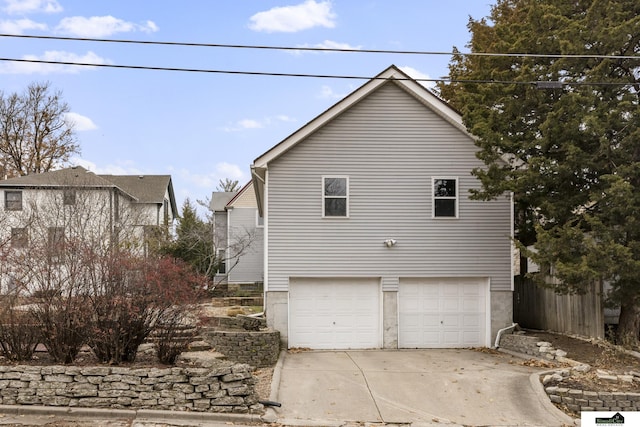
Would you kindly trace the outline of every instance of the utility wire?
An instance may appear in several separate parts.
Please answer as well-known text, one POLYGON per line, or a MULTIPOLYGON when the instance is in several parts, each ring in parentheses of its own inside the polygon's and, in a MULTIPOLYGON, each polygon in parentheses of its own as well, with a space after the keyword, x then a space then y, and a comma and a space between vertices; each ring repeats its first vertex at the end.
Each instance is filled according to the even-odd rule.
MULTIPOLYGON (((129 65, 105 64, 60 61, 29 59, 5 58, 0 57, 0 61, 57 65, 110 68, 123 69, 184 72, 241 75, 287 77, 364 80, 390 80, 389 78, 383 77, 358 76, 352 75, 312 74, 250 71, 174 67, 129 65)), ((483 84, 504 84, 527 85, 535 85, 542 89, 557 89, 561 88, 565 85, 570 86, 625 86, 634 84, 627 82, 559 82, 555 81, 551 82, 541 81, 506 81, 483 79, 461 79, 439 78, 393 78, 393 80, 404 80, 422 82, 472 83, 483 84)))
POLYGON ((523 53, 501 53, 479 52, 452 52, 430 51, 390 50, 382 50, 347 48, 304 47, 253 45, 222 44, 186 42, 155 41, 116 39, 90 38, 32 35, 0 34, 0 37, 6 37, 30 39, 95 42, 151 45, 158 45, 192 47, 232 48, 237 49, 251 49, 297 51, 330 52, 386 54, 419 55, 446 55, 502 57, 545 58, 574 58, 597 59, 640 59, 640 55, 609 55, 587 54, 545 54, 523 53))
POLYGON ((8 58, 0 57, 0 61, 24 63, 89 67, 142 70, 183 72, 259 76, 290 77, 334 79, 369 80, 399 80, 425 82, 466 83, 489 84, 535 85, 542 89, 558 89, 564 86, 627 86, 635 84, 628 82, 578 82, 514 81, 506 81, 483 79, 479 80, 465 79, 435 78, 394 78, 346 75, 290 73, 209 69, 155 66, 125 65, 75 62, 31 59, 8 58))

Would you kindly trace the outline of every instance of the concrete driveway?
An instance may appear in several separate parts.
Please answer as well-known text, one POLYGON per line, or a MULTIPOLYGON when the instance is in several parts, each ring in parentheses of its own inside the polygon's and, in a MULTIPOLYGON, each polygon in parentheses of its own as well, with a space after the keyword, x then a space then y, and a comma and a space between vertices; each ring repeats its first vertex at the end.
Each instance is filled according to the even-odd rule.
POLYGON ((493 354, 461 349, 439 350, 377 350, 355 351, 314 351, 286 354, 279 364, 279 386, 277 399, 283 405, 275 410, 279 422, 286 425, 340 425, 347 421, 399 424, 404 423, 437 424, 447 423, 471 426, 551 426, 573 425, 573 420, 552 405, 539 385, 534 384, 530 375, 541 370, 518 365, 518 358, 504 354, 493 354))

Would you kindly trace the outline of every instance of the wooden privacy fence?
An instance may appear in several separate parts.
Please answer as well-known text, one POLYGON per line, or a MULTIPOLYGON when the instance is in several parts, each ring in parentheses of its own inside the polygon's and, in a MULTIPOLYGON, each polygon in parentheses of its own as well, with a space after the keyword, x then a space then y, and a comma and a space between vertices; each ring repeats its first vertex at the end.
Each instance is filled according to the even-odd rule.
POLYGON ((585 294, 577 295, 558 295, 552 289, 538 286, 531 280, 517 276, 514 281, 515 285, 513 296, 514 321, 524 328, 559 332, 594 338, 604 338, 604 311, 602 301, 602 292, 600 287, 596 282, 585 294))

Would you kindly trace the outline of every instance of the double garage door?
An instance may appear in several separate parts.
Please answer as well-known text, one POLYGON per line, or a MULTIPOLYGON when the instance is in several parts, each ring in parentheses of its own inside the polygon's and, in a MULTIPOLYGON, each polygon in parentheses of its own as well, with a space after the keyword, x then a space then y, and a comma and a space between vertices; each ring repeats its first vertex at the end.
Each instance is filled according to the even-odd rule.
MULTIPOLYGON (((380 282, 379 278, 342 278, 330 279, 292 278, 290 282, 289 301, 289 348, 300 347, 319 349, 354 349, 381 348, 383 316, 380 282)), ((400 279, 397 310, 384 310, 390 315, 397 316, 399 348, 445 348, 479 346, 486 346, 488 287, 484 279, 400 279)))

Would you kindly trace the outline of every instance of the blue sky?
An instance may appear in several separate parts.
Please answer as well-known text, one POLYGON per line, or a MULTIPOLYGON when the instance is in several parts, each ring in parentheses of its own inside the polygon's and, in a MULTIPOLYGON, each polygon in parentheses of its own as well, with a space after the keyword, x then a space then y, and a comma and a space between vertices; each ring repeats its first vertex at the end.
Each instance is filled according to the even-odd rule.
MULTIPOLYGON (((279 77, 61 66, 0 61, 0 88, 5 94, 22 91, 32 82, 49 81, 70 106, 82 153, 72 161, 97 173, 128 174, 171 174, 179 205, 187 197, 194 200, 209 198, 221 178, 232 178, 247 183, 251 161, 365 82, 360 80, 279 77)), ((333 47, 357 49, 450 52, 454 45, 463 51, 470 37, 466 26, 470 16, 477 19, 489 15, 490 0, 329 0, 202 0, 168 1, 146 0, 0 0, 0 34, 14 34, 219 44, 306 47, 333 47)), ((41 40, 0 37, 0 51, 3 58, 27 58, 122 65, 284 73, 374 76, 393 63, 416 77, 438 78, 446 75, 449 56, 357 53, 339 53, 120 44, 79 41, 41 40)))

